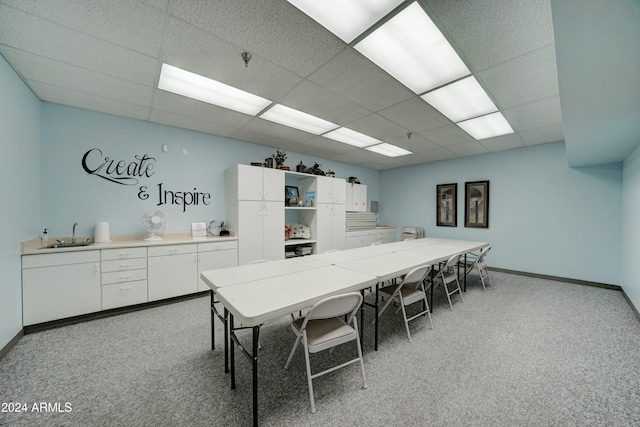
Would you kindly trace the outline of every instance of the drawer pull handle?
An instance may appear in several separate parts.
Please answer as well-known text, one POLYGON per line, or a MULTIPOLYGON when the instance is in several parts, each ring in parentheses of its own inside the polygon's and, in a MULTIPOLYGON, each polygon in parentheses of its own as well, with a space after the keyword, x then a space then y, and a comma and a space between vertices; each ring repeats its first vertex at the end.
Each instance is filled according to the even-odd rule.
POLYGON ((177 254, 178 253, 178 249, 171 249, 170 248, 169 253, 173 254, 177 254))
POLYGON ((120 287, 119 290, 122 291, 128 291, 132 288, 129 286, 125 286, 127 287, 120 287))
POLYGON ((128 268, 132 265, 129 263, 127 264, 120 264, 119 267, 122 268, 128 268))
POLYGON ((131 276, 129 275, 125 276, 121 276, 119 277, 121 281, 122 280, 126 280, 131 278, 131 276))
POLYGON ((123 252, 119 253, 119 258, 126 258, 130 256, 130 252, 123 252))

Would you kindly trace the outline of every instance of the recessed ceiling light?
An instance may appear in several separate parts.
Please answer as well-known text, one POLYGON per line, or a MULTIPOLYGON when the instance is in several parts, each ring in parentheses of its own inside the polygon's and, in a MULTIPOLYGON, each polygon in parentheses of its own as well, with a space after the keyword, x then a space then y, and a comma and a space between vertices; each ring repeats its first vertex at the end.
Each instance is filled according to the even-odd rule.
POLYGON ((259 116, 259 117, 270 121, 318 135, 322 134, 338 127, 338 125, 317 117, 289 107, 280 104, 276 104, 259 116))
POLYGON ((397 157, 411 154, 413 153, 409 151, 391 144, 385 143, 381 143, 383 144, 374 145, 364 148, 367 150, 390 157, 397 157))
POLYGON ((203 76, 163 63, 160 78, 158 84, 159 89, 171 92, 177 94, 250 115, 255 115, 268 106, 272 101, 252 94, 203 76))
POLYGON ((504 117, 500 112, 494 113, 464 121, 457 123, 458 127, 459 126, 477 140, 485 139, 498 136, 514 133, 514 131, 504 117))
POLYGON ((323 135, 322 136, 344 143, 357 147, 362 148, 372 145, 382 143, 382 141, 352 130, 347 128, 342 127, 337 129, 323 135))
POLYGON ((498 109, 477 81, 475 77, 470 76, 463 79, 422 95, 421 97, 435 108, 454 122, 458 122, 464 120, 497 111, 498 109))
POLYGON ((417 94, 422 93, 469 74, 469 70, 443 35, 418 3, 414 2, 355 45, 356 49, 417 94))
POLYGON ((287 0, 292 4, 326 28, 347 43, 349 43, 402 2, 404 0, 324 0, 320 1, 316 0, 287 0))

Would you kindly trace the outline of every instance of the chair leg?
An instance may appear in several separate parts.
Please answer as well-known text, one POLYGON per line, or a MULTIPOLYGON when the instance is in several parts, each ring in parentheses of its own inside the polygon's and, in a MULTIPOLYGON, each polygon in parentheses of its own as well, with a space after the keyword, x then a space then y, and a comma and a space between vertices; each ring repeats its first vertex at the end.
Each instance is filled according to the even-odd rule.
POLYGON ((361 372, 363 380, 363 387, 364 389, 368 388, 365 375, 364 365, 361 345, 360 344, 360 340, 359 335, 357 331, 358 331, 357 319, 354 316, 353 321, 353 326, 356 332, 356 344, 359 357, 360 361, 361 372))
POLYGON ((446 283, 446 282, 443 281, 444 286, 446 295, 450 306, 450 310, 453 311, 453 308, 451 300, 449 290, 448 292, 448 287, 446 283))
POLYGON ((401 300, 401 307, 404 321, 408 337, 408 340, 411 344, 412 340, 411 338, 410 331, 408 321, 407 319, 405 307, 403 302, 401 300))
POLYGON ((314 413, 316 412, 314 397, 313 387, 312 382, 312 375, 310 365, 309 351, 307 341, 305 336, 303 335, 302 340, 305 353, 305 359, 307 374, 309 392, 311 407, 311 412, 314 413))
POLYGON ((288 369, 289 365, 298 346, 302 336, 298 335, 295 342, 293 347, 291 351, 287 361, 285 365, 285 369, 288 369))

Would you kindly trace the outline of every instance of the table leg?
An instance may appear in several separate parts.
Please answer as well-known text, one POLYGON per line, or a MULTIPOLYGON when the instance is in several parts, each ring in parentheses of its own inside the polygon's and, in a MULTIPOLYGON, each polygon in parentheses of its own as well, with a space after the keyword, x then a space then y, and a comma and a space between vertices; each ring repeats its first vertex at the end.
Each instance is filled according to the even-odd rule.
POLYGON ((258 425, 258 351, 259 335, 260 325, 253 327, 252 361, 253 369, 253 425, 257 427, 258 425))
MULTIPOLYGON (((230 341, 230 354, 231 376, 231 389, 236 389, 235 378, 235 342, 232 338, 230 341)), ((234 334, 234 318, 232 314, 228 313, 229 330, 232 335, 234 334)))
POLYGON ((224 308, 223 323, 224 332, 225 352, 224 360, 225 366, 225 373, 229 373, 229 345, 231 340, 229 335, 230 327, 229 318, 229 314, 230 314, 226 308, 224 308))
POLYGON ((467 254, 465 251, 464 258, 464 267, 465 265, 464 272, 464 284, 463 289, 464 287, 464 292, 466 292, 467 284, 467 267, 466 269, 467 263, 467 254))
POLYGON ((364 310, 365 302, 364 304, 365 289, 361 290, 361 294, 363 298, 363 301, 359 308, 360 312, 360 338, 361 350, 364 351, 364 310))
POLYGON ((211 338, 212 350, 215 350, 215 328, 214 321, 215 315, 214 300, 215 302, 214 294, 213 290, 210 291, 211 309, 211 338))
POLYGON ((375 329, 374 350, 378 352, 379 334, 379 316, 378 318, 379 310, 379 287, 377 283, 376 285, 375 298, 375 329))

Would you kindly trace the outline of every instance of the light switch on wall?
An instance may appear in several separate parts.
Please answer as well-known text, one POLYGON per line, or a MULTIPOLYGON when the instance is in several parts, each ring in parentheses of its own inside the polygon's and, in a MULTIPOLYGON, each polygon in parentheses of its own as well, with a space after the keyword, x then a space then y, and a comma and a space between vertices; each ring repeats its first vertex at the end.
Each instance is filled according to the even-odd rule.
POLYGON ((168 146, 163 144, 162 147, 162 151, 163 153, 167 153, 168 151, 168 146))
POLYGON ((187 156, 188 153, 186 148, 183 148, 182 150, 182 154, 183 156, 187 156))

